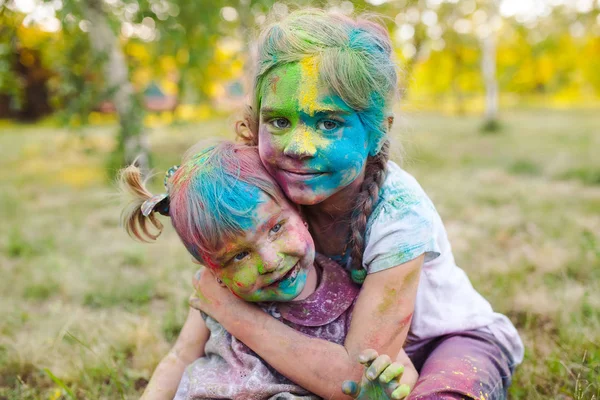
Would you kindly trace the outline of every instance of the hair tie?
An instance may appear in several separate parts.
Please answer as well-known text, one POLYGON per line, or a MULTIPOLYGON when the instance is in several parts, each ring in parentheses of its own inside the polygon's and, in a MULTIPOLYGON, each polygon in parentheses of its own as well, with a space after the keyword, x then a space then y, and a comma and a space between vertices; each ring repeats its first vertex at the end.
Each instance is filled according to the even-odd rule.
POLYGON ((141 206, 142 215, 148 217, 152 212, 156 211, 165 216, 169 216, 170 200, 169 194, 170 188, 170 184, 169 180, 175 173, 178 170, 179 166, 173 166, 165 173, 165 177, 163 181, 166 192, 161 194, 155 195, 150 198, 144 202, 141 206))
POLYGON ((356 283, 362 285, 366 279, 367 273, 364 269, 360 268, 362 269, 355 269, 351 270, 351 279, 356 283))

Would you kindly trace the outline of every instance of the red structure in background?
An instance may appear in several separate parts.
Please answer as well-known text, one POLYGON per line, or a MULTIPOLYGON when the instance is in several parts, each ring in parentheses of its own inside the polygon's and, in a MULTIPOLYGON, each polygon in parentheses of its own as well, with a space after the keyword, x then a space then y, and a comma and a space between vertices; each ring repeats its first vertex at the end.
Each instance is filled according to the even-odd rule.
MULTIPOLYGON (((143 97, 144 107, 146 110, 151 112, 174 111, 179 104, 178 97, 176 96, 165 94, 155 82, 151 82, 149 86, 144 90, 143 97)), ((114 105, 111 101, 103 101, 94 109, 97 111, 103 113, 113 113, 117 111, 114 105)))

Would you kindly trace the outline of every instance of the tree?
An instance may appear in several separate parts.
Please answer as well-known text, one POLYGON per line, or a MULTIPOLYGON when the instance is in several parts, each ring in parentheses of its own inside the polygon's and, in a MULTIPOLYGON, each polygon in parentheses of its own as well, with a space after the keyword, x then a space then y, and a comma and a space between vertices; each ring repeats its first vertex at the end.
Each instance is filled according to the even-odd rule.
POLYGON ((49 100, 49 93, 48 82, 53 73, 43 64, 42 49, 53 40, 51 35, 41 31, 35 27, 25 28, 22 24, 24 16, 8 7, 0 11, 0 118, 12 117, 29 122, 37 120, 52 111, 49 100))
POLYGON ((110 19, 103 7, 101 0, 86 0, 80 4, 73 0, 68 4, 66 4, 65 11, 79 13, 79 17, 83 20, 88 21, 90 46, 97 59, 102 61, 103 83, 116 109, 120 127, 117 137, 117 145, 109 162, 109 168, 114 169, 127 164, 136 163, 145 174, 150 170, 150 164, 148 142, 145 135, 143 120, 144 113, 129 78, 128 66, 117 36, 111 27, 110 19))
POLYGON ((498 83, 496 77, 496 31, 494 26, 494 22, 498 17, 497 5, 492 1, 488 1, 486 18, 482 23, 476 33, 480 37, 482 50, 481 67, 485 88, 485 109, 483 130, 491 132, 495 131, 499 128, 498 115, 498 83))

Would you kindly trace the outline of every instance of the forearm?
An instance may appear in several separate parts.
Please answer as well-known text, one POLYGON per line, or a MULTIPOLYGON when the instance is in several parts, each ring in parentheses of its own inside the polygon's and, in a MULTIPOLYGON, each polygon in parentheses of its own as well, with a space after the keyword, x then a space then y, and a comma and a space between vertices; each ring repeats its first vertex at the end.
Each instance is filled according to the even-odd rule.
POLYGON ((271 366, 294 382, 311 392, 326 399, 351 399, 340 391, 342 382, 347 379, 360 379, 363 367, 348 352, 344 346, 305 335, 289 327, 255 307, 250 306, 245 309, 230 315, 231 321, 226 321, 228 331, 257 353, 271 366))
POLYGON ((184 371, 187 365, 185 361, 178 357, 175 351, 171 350, 161 361, 155 370, 141 399, 144 400, 158 400, 173 399, 184 371))
POLYGON ((351 399, 341 392, 342 383, 348 379, 360 381, 364 368, 358 362, 358 356, 364 348, 375 348, 383 353, 397 353, 405 340, 408 327, 396 336, 397 341, 392 345, 377 342, 377 338, 364 337, 360 344, 353 344, 346 342, 345 346, 305 335, 289 327, 255 307, 248 305, 231 313, 221 322, 232 335, 236 337, 258 354, 270 365, 291 380, 313 393, 326 399, 351 399))
POLYGON ((371 348, 382 354, 398 354, 404 343, 410 326, 423 256, 399 266, 369 275, 363 285, 352 312, 352 321, 343 346, 320 339, 312 338, 298 332, 262 311, 257 307, 239 300, 202 275, 199 291, 202 295, 192 300, 191 304, 213 316, 234 336, 243 342, 279 372, 306 389, 326 399, 351 399, 340 391, 344 380, 360 380, 363 368, 358 362, 358 356, 362 350, 371 348))
POLYGON ((150 400, 173 399, 186 367, 199 357, 204 356, 204 346, 210 334, 201 317, 200 313, 196 310, 190 308, 186 321, 174 346, 169 352, 161 361, 155 370, 145 391, 142 397, 143 400, 150 400))

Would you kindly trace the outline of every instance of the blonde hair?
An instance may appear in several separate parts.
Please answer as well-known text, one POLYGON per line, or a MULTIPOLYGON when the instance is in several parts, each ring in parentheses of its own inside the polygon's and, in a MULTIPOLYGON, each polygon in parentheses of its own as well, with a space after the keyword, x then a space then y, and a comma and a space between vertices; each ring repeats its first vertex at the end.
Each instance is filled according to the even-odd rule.
POLYGON ((156 240, 162 231, 163 225, 157 218, 154 212, 147 217, 143 215, 141 207, 146 201, 151 199, 154 195, 148 191, 142 177, 141 171, 134 163, 126 168, 121 170, 118 177, 118 180, 121 193, 125 194, 129 199, 128 203, 121 212, 121 224, 130 236, 144 242, 150 242, 156 240), (148 224, 152 226, 156 232, 154 233, 150 230, 148 224))
POLYGON ((258 117, 265 77, 277 67, 291 63, 296 63, 308 57, 319 57, 319 79, 355 111, 374 142, 380 144, 379 152, 367 158, 364 181, 356 201, 351 222, 351 233, 349 246, 352 258, 351 269, 356 272, 361 271, 364 246, 364 235, 368 218, 379 198, 379 191, 385 179, 389 148, 387 132, 391 123, 390 110, 393 102, 397 97, 397 66, 393 58, 391 41, 386 28, 375 21, 372 16, 362 16, 354 19, 346 16, 317 9, 304 9, 293 12, 286 18, 268 25, 259 36, 257 56, 252 65, 254 72, 251 103, 247 108, 243 120, 236 124, 236 133, 246 144, 258 145, 258 117))

